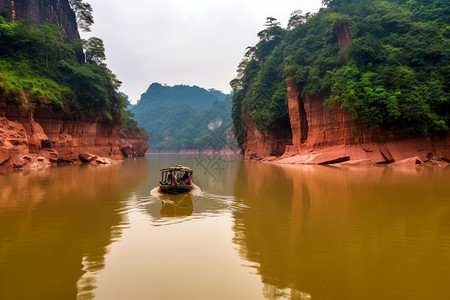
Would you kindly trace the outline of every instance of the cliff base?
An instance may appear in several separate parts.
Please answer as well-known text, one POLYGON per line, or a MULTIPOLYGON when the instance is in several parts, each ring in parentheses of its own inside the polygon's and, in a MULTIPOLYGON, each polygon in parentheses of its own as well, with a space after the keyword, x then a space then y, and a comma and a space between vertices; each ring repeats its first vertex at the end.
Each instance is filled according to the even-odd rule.
POLYGON ((32 112, 27 108, 28 102, 20 103, 8 100, 4 95, 0 95, 0 171, 24 169, 42 169, 58 164, 74 164, 84 162, 101 165, 112 163, 123 159, 123 152, 131 151, 133 155, 144 155, 146 148, 146 139, 139 135, 130 136, 130 134, 119 135, 119 125, 94 118, 87 120, 81 120, 70 114, 53 110, 44 103, 32 103, 35 108, 32 112))

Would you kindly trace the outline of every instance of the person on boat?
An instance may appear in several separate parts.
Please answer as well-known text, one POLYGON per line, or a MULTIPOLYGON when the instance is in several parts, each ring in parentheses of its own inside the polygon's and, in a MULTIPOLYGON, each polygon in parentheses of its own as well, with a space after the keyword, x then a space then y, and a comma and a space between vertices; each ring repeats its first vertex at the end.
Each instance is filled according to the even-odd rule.
POLYGON ((171 185, 172 183, 172 175, 173 174, 169 173, 167 178, 168 180, 168 184, 171 185))
POLYGON ((190 180, 189 175, 186 171, 185 173, 182 179, 183 179, 185 184, 188 185, 190 184, 190 180))

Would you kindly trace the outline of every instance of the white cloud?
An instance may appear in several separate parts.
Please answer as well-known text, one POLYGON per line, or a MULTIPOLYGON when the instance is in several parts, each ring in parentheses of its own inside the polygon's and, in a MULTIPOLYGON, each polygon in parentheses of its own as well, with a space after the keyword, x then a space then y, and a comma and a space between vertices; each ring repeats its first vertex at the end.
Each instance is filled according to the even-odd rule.
POLYGON ((188 1, 176 0, 155 1, 138 0, 127 2, 112 0, 86 0, 93 6, 95 23, 90 34, 82 34, 85 39, 91 35, 104 39, 106 49, 107 64, 123 83, 121 89, 135 102, 152 82, 196 85, 207 88, 214 88, 227 92, 231 90, 228 84, 235 76, 235 69, 243 56, 246 47, 257 42, 257 32, 263 29, 266 17, 272 16, 278 19, 285 26, 292 10, 300 9, 304 12, 315 11, 321 6, 321 0, 302 1, 288 0, 271 1, 263 0, 192 0, 188 1))

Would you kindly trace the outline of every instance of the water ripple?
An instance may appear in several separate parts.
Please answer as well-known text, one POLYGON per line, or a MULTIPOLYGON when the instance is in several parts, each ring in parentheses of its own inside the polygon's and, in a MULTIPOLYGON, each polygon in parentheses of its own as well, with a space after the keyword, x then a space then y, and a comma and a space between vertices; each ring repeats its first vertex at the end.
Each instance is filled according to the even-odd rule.
POLYGON ((244 209, 246 206, 242 204, 236 204, 234 196, 225 195, 211 194, 201 190, 196 184, 191 192, 180 194, 167 194, 159 192, 159 187, 153 188, 150 192, 150 196, 135 197, 136 208, 141 211, 149 215, 153 226, 162 226, 178 224, 183 222, 218 216, 229 215, 231 212, 244 209))

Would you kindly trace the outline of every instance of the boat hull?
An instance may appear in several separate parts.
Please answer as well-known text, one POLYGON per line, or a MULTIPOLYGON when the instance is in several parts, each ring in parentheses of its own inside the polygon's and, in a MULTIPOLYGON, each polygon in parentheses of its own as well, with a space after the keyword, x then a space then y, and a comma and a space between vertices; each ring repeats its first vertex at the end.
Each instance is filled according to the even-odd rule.
POLYGON ((192 189, 192 185, 166 185, 160 184, 160 191, 164 193, 176 194, 181 193, 187 192, 191 190, 192 189))

